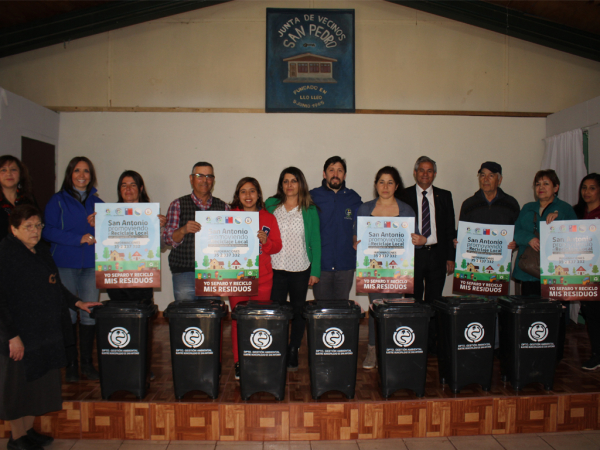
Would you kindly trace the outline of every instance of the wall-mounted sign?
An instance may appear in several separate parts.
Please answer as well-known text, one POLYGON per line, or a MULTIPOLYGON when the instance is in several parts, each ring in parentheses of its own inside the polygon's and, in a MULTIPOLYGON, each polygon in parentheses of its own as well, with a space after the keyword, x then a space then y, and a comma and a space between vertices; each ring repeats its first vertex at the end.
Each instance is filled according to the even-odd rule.
POLYGON ((267 8, 266 106, 266 112, 355 112, 355 77, 354 10, 334 9, 289 9, 267 8))

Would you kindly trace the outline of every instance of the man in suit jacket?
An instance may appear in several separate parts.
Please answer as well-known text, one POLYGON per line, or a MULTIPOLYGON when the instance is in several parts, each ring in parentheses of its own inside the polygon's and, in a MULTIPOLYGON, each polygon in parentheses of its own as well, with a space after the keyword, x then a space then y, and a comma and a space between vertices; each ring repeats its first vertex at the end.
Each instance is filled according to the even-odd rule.
POLYGON ((414 298, 419 301, 423 300, 430 305, 437 298, 441 297, 447 275, 451 275, 454 270, 455 252, 453 240, 456 236, 455 225, 455 219, 452 196, 449 191, 432 186, 437 173, 437 167, 435 161, 426 156, 422 156, 415 162, 414 175, 417 184, 405 189, 406 202, 413 208, 416 215, 416 222, 422 234, 427 237, 427 243, 420 249, 415 249, 415 279, 414 298))

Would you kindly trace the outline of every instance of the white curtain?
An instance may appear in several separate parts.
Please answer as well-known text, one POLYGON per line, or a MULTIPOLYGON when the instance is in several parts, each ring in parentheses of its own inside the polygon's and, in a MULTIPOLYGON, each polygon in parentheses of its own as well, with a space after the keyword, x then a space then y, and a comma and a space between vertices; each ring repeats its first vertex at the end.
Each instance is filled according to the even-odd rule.
POLYGON ((578 191, 579 185, 583 177, 587 175, 587 172, 584 161, 583 148, 583 134, 581 128, 576 130, 565 132, 545 139, 545 154, 542 162, 541 169, 554 169, 556 172, 561 182, 559 194, 560 199, 572 205, 577 203, 578 199, 578 191))

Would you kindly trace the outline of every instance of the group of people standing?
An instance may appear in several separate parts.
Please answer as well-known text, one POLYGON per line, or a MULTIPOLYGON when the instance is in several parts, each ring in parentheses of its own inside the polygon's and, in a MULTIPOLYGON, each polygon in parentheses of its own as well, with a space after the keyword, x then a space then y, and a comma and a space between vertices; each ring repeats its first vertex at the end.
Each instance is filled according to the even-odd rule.
MULTIPOLYGON (((454 272, 456 233, 452 193, 433 185, 438 169, 434 160, 423 155, 415 163, 413 173, 415 184, 405 189, 397 168, 388 165, 380 169, 374 179, 374 200, 363 203, 359 194, 346 186, 347 165, 344 159, 336 155, 324 161, 322 185, 310 191, 303 172, 294 166, 282 170, 274 196, 266 199, 256 178, 246 177, 238 181, 231 204, 212 195, 216 173, 209 162, 196 162, 189 177, 192 192, 171 202, 166 216, 159 215, 163 243, 171 247, 169 259, 175 301, 198 301, 195 292, 195 234, 201 230, 201 224, 195 221, 195 211, 254 211, 259 213, 260 271, 258 296, 229 296, 231 307, 245 300, 291 304, 293 311, 287 365, 290 372, 298 369, 298 353, 306 326, 302 313, 309 286, 317 300, 348 300, 355 275, 357 238, 356 221, 357 216, 415 217, 416 231, 410 236, 415 248, 414 299, 430 303, 441 296, 447 275, 454 272)), ((60 367, 67 366, 66 381, 78 381, 80 374, 91 380, 99 378, 92 361, 95 322, 88 314, 98 299, 94 269, 95 203, 102 203, 96 192, 96 174, 91 160, 76 156, 68 164, 60 191, 51 198, 43 215, 36 206, 26 168, 16 157, 4 156, 0 158, 0 282, 3 287, 0 296, 0 419, 11 421, 12 436, 7 448, 37 450, 52 440, 32 430, 33 417, 60 408, 60 367), (79 355, 75 347, 79 335, 79 355)), ((553 170, 538 171, 534 179, 535 202, 528 203, 521 210, 516 199, 501 190, 502 167, 494 162, 483 162, 478 172, 479 190, 462 204, 459 220, 478 223, 515 225, 515 240, 508 245, 522 254, 527 247, 540 250, 536 232, 541 221, 600 218, 600 174, 590 174, 581 181, 579 203, 574 208, 557 198, 560 182, 553 170)), ((149 197, 140 173, 126 170, 116 183, 119 203, 149 202, 149 197)), ((583 367, 590 370, 600 367, 600 304, 584 301, 593 356, 583 367)), ((152 299, 152 289, 107 289, 111 300, 152 299)), ((522 294, 540 294, 540 282, 516 267, 512 276, 522 284, 522 294)), ((368 351, 362 367, 369 369, 376 367, 374 322, 370 318, 368 351)), ((237 328, 235 320, 231 327, 236 379, 240 376, 237 346, 237 328)), ((430 327, 429 351, 435 351, 435 327, 430 327)), ((399 294, 369 294, 369 302, 399 294)))

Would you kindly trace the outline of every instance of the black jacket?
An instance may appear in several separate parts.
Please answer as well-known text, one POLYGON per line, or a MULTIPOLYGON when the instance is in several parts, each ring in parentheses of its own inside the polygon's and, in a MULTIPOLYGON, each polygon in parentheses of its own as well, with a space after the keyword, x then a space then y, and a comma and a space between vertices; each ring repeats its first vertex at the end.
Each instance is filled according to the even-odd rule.
POLYGON ((514 225, 520 213, 520 207, 518 201, 513 197, 505 193, 502 189, 498 188, 497 198, 489 205, 482 190, 477 191, 473 196, 465 200, 462 205, 459 217, 459 221, 485 224, 506 225, 514 225))
MULTIPOLYGON (((451 192, 433 186, 434 201, 435 209, 435 218, 437 241, 439 247, 438 254, 446 261, 455 261, 455 252, 453 240, 456 236, 455 223, 455 217, 451 192)), ((410 205, 414 210, 417 222, 420 228, 421 219, 418 213, 417 193, 416 184, 405 190, 404 197, 404 201, 410 205)))
POLYGON ((73 344, 64 340, 71 335, 68 307, 75 308, 75 304, 79 299, 68 291, 61 283, 57 268, 47 247, 41 242, 35 246, 36 253, 31 252, 16 236, 8 235, 0 244, 0 352, 8 356, 9 352, 8 341, 18 335, 23 342, 25 350, 24 361, 28 381, 32 381, 42 376, 50 370, 60 368, 66 365, 65 345, 73 344))

